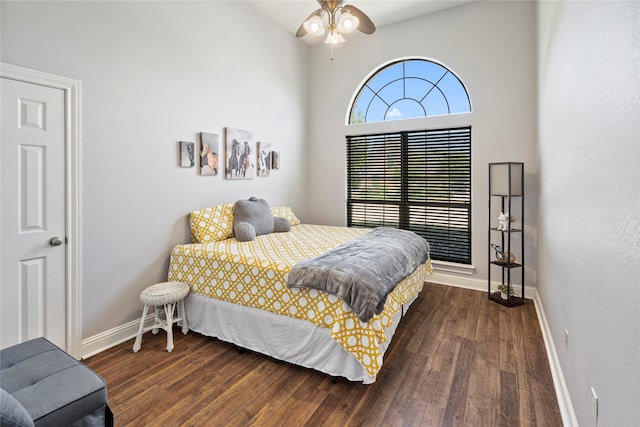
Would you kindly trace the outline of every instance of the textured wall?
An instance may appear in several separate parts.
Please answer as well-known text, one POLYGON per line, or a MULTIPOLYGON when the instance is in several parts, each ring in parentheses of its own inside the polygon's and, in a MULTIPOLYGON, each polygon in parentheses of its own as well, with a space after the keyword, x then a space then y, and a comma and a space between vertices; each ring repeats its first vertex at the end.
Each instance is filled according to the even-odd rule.
POLYGON ((590 388, 594 387, 599 399, 599 426, 636 426, 640 418, 640 310, 640 85, 640 2, 598 2, 539 2, 538 44, 539 78, 539 163, 540 167, 539 234, 539 274, 538 287, 578 422, 585 426, 592 425, 590 388), (570 331, 568 351, 564 343, 564 329, 570 331))

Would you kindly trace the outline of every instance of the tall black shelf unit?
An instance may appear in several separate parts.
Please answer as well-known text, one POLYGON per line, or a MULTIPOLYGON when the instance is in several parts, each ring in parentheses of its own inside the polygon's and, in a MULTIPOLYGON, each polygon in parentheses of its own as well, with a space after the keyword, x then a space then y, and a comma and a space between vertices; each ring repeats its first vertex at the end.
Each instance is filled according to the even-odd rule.
POLYGON ((524 304, 525 265, 524 260, 524 234, 522 228, 524 224, 524 163, 518 162, 489 163, 489 189, 488 208, 489 212, 488 241, 488 298, 500 304, 510 307, 524 304), (507 286, 507 293, 502 293, 492 289, 492 275, 497 269, 502 283, 507 286), (498 217, 501 212, 509 214, 506 230, 499 228, 498 217), (499 260, 495 246, 499 246, 504 256, 499 260), (519 276, 519 283, 511 283, 519 276), (517 223, 521 224, 519 229, 517 223))

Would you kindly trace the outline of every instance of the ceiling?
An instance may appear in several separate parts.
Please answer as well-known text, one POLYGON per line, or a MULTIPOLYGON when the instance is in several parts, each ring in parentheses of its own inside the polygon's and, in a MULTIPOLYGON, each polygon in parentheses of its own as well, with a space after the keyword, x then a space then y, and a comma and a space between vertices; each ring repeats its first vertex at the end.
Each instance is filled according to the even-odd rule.
MULTIPOLYGON (((366 13, 378 28, 383 26, 426 14, 460 5, 475 0, 347 0, 347 4, 352 4, 366 13)), ((294 36, 302 22, 312 13, 320 7, 315 0, 245 0, 262 14, 269 18, 294 36)), ((301 39, 308 44, 312 44, 322 41, 320 37, 306 36, 301 39)))

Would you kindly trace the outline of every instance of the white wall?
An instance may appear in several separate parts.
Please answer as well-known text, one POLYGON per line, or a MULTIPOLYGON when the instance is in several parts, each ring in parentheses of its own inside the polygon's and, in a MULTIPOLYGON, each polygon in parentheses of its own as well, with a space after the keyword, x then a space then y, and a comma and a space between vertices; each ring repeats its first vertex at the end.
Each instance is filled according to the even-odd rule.
POLYGON ((308 47, 266 19, 243 2, 1 2, 1 61, 81 80, 82 150, 82 338, 86 338, 139 318, 142 310, 138 295, 146 286, 166 279, 169 253, 174 244, 190 241, 186 214, 192 210, 253 195, 264 197, 272 204, 290 204, 303 219, 306 213, 306 160, 305 135, 308 47), (179 140, 195 141, 199 132, 221 133, 224 126, 254 131, 256 140, 268 141, 281 153, 282 169, 268 178, 255 178, 249 181, 227 181, 220 177, 200 177, 195 169, 178 168, 177 145, 179 140))
POLYGON ((597 1, 593 2, 538 2, 539 130, 539 273, 538 288, 578 423, 582 426, 592 426, 590 388, 594 387, 599 399, 599 426, 631 426, 640 423, 640 116, 640 2, 597 1), (565 350, 564 329, 569 330, 569 347, 565 350))
MULTIPOLYGON (((321 43, 312 47, 310 75, 310 182, 309 217, 312 222, 340 225, 345 224, 345 135, 351 133, 370 133, 371 127, 358 125, 355 131, 344 126, 350 100, 359 86, 372 71, 393 60, 409 56, 421 56, 439 61, 457 74, 468 88, 474 112, 469 116, 472 132, 472 262, 476 268, 472 279, 487 280, 487 198, 488 162, 521 161, 525 163, 526 209, 526 284, 534 287, 536 282, 536 205, 537 193, 535 176, 537 172, 536 145, 535 40, 535 8, 533 2, 475 2, 381 28, 370 36, 357 33, 346 36, 347 42, 336 47, 334 61, 330 60, 330 47, 321 43)), ((434 126, 461 125, 462 116, 416 120, 391 125, 414 126, 419 129, 434 126)))

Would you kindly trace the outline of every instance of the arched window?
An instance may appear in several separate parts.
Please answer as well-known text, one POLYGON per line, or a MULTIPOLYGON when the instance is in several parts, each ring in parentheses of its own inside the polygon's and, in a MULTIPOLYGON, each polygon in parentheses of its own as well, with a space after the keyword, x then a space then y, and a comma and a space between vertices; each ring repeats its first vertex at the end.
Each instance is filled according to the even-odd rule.
POLYGON ((398 131, 397 125, 385 132, 385 125, 375 125, 376 133, 366 133, 367 123, 403 119, 471 112, 470 99, 462 82, 452 71, 437 63, 422 59, 412 59, 395 62, 376 71, 358 90, 350 110, 350 124, 365 124, 357 127, 359 134, 346 135, 347 151, 347 226, 368 227, 386 226, 410 230, 424 237, 430 243, 432 259, 471 265, 471 122, 448 128, 430 127, 428 118, 423 128, 398 131))
POLYGON ((352 105, 349 124, 378 122, 392 120, 471 112, 471 107, 469 97, 465 88, 460 80, 452 71, 440 64, 424 59, 408 59, 389 64, 380 69, 362 85, 352 105))

